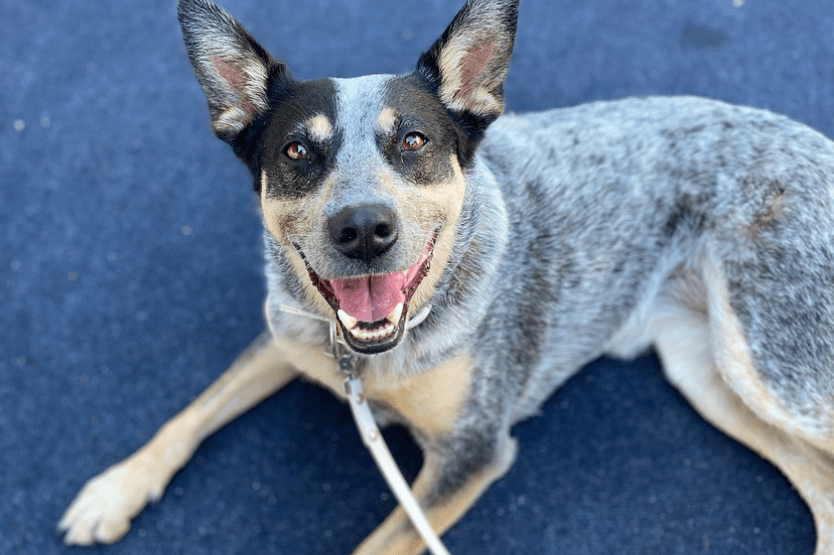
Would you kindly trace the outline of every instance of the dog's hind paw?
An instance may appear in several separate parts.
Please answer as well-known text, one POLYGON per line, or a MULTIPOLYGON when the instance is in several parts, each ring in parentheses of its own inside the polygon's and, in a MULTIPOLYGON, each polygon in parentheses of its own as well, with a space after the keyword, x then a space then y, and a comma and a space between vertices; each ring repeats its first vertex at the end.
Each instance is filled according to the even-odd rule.
POLYGON ((156 501, 162 496, 166 482, 160 483, 160 476, 145 469, 141 462, 131 458, 115 465, 88 481, 65 512, 58 525, 57 530, 64 535, 64 543, 71 545, 92 545, 96 543, 112 543, 123 537, 130 528, 132 518, 150 502, 156 501))

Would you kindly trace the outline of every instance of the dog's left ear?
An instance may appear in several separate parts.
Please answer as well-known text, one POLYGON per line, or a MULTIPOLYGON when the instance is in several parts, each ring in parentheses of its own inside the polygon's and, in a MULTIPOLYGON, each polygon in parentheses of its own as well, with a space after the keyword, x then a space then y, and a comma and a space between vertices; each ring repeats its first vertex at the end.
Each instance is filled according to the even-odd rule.
POLYGON ((512 53, 518 18, 518 0, 468 0, 441 37, 419 60, 417 70, 433 87, 441 101, 449 111, 460 116, 469 123, 483 130, 502 113, 504 105, 503 85, 512 53))

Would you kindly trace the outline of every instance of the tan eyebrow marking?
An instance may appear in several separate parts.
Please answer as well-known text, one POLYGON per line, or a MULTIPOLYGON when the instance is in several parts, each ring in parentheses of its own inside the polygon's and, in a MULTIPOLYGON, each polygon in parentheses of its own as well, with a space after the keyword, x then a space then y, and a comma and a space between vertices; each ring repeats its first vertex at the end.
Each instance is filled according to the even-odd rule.
POLYGON ((310 137, 313 141, 323 142, 329 139, 333 134, 333 127, 329 119, 321 113, 304 122, 310 137))
POLYGON ((394 131, 397 119, 397 113, 392 107, 385 107, 379 115, 376 125, 377 132, 384 134, 388 134, 394 131))

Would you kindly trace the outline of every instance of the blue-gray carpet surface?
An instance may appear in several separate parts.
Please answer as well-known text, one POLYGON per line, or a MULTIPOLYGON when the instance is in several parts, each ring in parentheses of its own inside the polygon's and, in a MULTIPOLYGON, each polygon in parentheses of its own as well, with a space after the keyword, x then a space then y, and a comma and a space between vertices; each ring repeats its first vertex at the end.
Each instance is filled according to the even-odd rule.
MULTIPOLYGON (((214 379, 262 329, 261 226, 248 174, 227 146, 211 135, 204 99, 186 59, 172 0, 86 2, 0 0, 0 500, 0 554, 348 554, 395 505, 353 427, 347 407, 314 385, 294 383, 205 441, 189 464, 175 476, 162 500, 139 514, 126 538, 110 547, 68 548, 53 529, 66 506, 87 479, 130 454, 214 379)), ((603 359, 589 365, 554 395, 538 416, 514 428, 521 447, 516 464, 444 538, 454 555, 750 554, 809 555, 816 541, 810 514, 788 482, 772 466, 703 422, 666 381, 652 353, 629 363, 603 359)), ((633 95, 694 94, 771 109, 834 136, 834 1, 710 0, 694 2, 663 0, 522 0, 519 36, 505 92, 509 111, 528 111, 633 95)), ((458 9, 458 0, 317 2, 228 0, 223 4, 301 78, 408 72, 458 9)), ((385 432, 408 477, 420 466, 419 452, 403 430, 385 432)))

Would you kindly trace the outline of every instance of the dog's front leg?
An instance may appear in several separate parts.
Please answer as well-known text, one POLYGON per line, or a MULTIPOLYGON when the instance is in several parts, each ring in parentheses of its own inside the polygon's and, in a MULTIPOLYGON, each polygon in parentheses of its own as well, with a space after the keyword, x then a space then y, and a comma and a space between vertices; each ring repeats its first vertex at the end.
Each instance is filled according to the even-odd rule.
POLYGON ((117 541, 128 531, 132 519, 149 502, 158 500, 172 477, 190 458, 203 439, 291 381, 297 374, 276 346, 268 332, 263 332, 214 383, 182 411, 166 423, 148 443, 129 457, 88 481, 65 513, 58 526, 59 531, 66 533, 64 540, 68 544, 88 545, 99 542, 110 543, 117 541))
MULTIPOLYGON (((426 449, 424 464, 412 487, 413 493, 424 510, 433 529, 438 535, 442 534, 459 520, 491 483, 503 476, 513 463, 517 449, 517 441, 503 432, 498 440, 486 440, 476 432, 462 440, 457 438, 426 449)), ((425 545, 409 521, 402 507, 398 506, 376 530, 354 551, 353 555, 417 555, 424 552, 425 545)))

